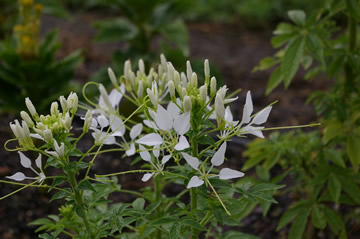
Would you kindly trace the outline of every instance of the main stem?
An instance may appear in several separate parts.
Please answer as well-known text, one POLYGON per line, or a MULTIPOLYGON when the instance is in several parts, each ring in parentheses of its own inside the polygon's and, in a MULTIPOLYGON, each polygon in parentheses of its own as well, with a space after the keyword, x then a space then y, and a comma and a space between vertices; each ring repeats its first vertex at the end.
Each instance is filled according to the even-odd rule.
MULTIPOLYGON (((196 188, 191 188, 190 190, 191 212, 194 213, 197 209, 197 197, 196 188)), ((198 145, 196 139, 196 137, 193 137, 192 141, 191 139, 191 144, 193 148, 192 149, 192 156, 194 157, 198 157, 198 145)), ((192 230, 192 234, 191 239, 197 239, 198 237, 199 232, 195 229, 193 228, 192 230)))
POLYGON ((84 203, 82 199, 82 193, 77 188, 77 183, 76 179, 75 174, 74 172, 68 172, 70 183, 73 189, 75 196, 75 200, 77 205, 80 206, 81 210, 83 210, 83 215, 82 219, 85 225, 87 231, 91 238, 95 238, 95 236, 92 232, 91 228, 87 215, 87 213, 84 208, 84 203))
MULTIPOLYGON (((155 200, 156 202, 161 201, 161 177, 162 176, 158 175, 154 178, 154 184, 155 196, 155 200)), ((161 206, 158 206, 156 210, 156 219, 159 219, 161 216, 161 206)), ((156 232, 156 237, 157 239, 161 239, 162 237, 162 233, 160 229, 157 229, 156 232)))

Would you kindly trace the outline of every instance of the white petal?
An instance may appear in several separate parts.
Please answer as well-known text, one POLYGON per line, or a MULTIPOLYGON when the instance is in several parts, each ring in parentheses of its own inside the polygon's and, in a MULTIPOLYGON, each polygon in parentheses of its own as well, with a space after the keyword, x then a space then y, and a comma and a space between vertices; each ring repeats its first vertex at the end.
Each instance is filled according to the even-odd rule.
POLYGON ((190 146, 185 136, 181 135, 179 140, 178 144, 176 144, 174 148, 179 151, 189 148, 190 146))
POLYGON ((101 127, 102 128, 107 127, 109 124, 109 122, 107 118, 103 115, 99 115, 97 118, 97 120, 99 124, 101 127))
POLYGON ((266 122, 269 115, 271 111, 272 107, 273 106, 268 106, 270 107, 267 107, 259 112, 254 118, 252 122, 252 123, 257 125, 262 124, 266 122))
POLYGON ((32 133, 29 135, 33 138, 40 139, 40 140, 44 140, 43 137, 36 133, 37 134, 32 133))
POLYGON ((101 142, 106 145, 111 145, 116 144, 116 140, 114 136, 109 135, 101 142))
POLYGON ((157 127, 155 122, 147 120, 143 120, 143 123, 148 127, 153 129, 158 130, 158 127, 157 127))
POLYGON ((155 122, 156 119, 156 115, 157 115, 155 111, 149 109, 148 111, 150 115, 155 122))
POLYGON ((215 166, 220 166, 224 161, 226 149, 227 145, 225 141, 220 147, 218 150, 213 156, 211 160, 211 163, 215 166))
POLYGON ((251 134, 258 137, 263 138, 264 138, 263 134, 261 130, 262 129, 264 129, 264 127, 259 127, 247 126, 243 128, 242 131, 244 131, 248 132, 243 134, 251 134))
POLYGON ((150 133, 137 140, 136 143, 141 144, 142 144, 149 146, 160 145, 164 142, 163 141, 162 137, 158 134, 154 133, 150 133))
POLYGON ((109 97, 109 99, 112 107, 115 108, 117 107, 120 102, 122 98, 123 95, 116 89, 114 89, 110 92, 109 97))
POLYGON ((158 127, 163 130, 167 131, 171 129, 173 125, 173 121, 170 114, 160 105, 158 105, 158 108, 156 114, 156 119, 155 121, 158 127))
POLYGON ((55 158, 59 158, 59 156, 57 152, 53 151, 49 151, 45 150, 46 153, 54 157, 55 158))
POLYGON ((171 101, 168 105, 167 107, 167 111, 171 116, 172 119, 174 119, 180 114, 180 110, 176 104, 171 101))
POLYGON ((154 145, 153 149, 153 153, 156 158, 158 158, 160 154, 160 149, 159 151, 160 145, 154 145))
POLYGON ((46 177, 42 172, 39 174, 40 179, 39 182, 41 183, 46 177))
POLYGON ((20 156, 20 161, 21 165, 25 168, 30 168, 31 166, 31 160, 27 157, 21 152, 20 151, 18 152, 20 156))
POLYGON ((204 185, 204 181, 200 179, 198 178, 200 177, 194 176, 190 179, 190 180, 187 186, 188 189, 194 187, 198 187, 202 185, 203 183, 204 185))
POLYGON ((42 158, 40 153, 35 161, 36 166, 40 169, 42 168, 42 158))
POLYGON ((172 155, 165 155, 162 159, 161 164, 164 165, 170 160, 171 156, 172 155))
POLYGON ((19 172, 15 173, 14 175, 10 176, 6 176, 6 178, 17 181, 23 181, 26 177, 23 173, 19 172))
POLYGON ((184 135, 190 128, 190 112, 185 112, 187 113, 182 114, 175 119, 174 124, 174 128, 178 135, 184 135))
POLYGON ((183 152, 181 153, 184 158, 189 165, 196 170, 198 170, 199 162, 199 160, 197 158, 190 155, 186 153, 183 152))
POLYGON ((144 126, 140 123, 135 125, 134 125, 131 130, 130 133, 130 137, 133 141, 137 136, 139 136, 142 131, 143 127, 144 126))
POLYGON ((141 145, 139 146, 139 150, 141 150, 140 155, 143 160, 149 162, 151 161, 151 156, 149 152, 148 152, 146 148, 141 145))
POLYGON ((244 175, 245 174, 239 171, 228 168, 224 168, 222 169, 221 169, 219 174, 219 178, 223 180, 235 178, 243 177, 244 175))
POLYGON ((227 122, 231 123, 233 120, 233 116, 229 106, 227 106, 225 110, 225 114, 224 118, 227 122))
POLYGON ((224 104, 228 104, 233 102, 237 100, 239 98, 237 97, 233 98, 224 99, 224 104))
POLYGON ((251 94, 249 90, 247 93, 246 100, 246 102, 244 106, 242 120, 241 122, 244 123, 249 123, 251 118, 250 117, 253 111, 253 105, 251 97, 251 94))
POLYGON ((135 145, 134 143, 131 143, 130 147, 126 152, 126 154, 127 156, 131 156, 135 154, 136 150, 135 145))
POLYGON ((91 122, 91 126, 89 127, 93 128, 97 128, 98 124, 97 120, 93 118, 91 122))
POLYGON ((145 174, 144 174, 141 180, 144 182, 146 182, 155 174, 153 173, 147 173, 145 174))
POLYGON ((125 133, 126 128, 125 125, 120 117, 114 115, 110 115, 110 127, 113 131, 112 135, 115 136, 123 136, 125 133))

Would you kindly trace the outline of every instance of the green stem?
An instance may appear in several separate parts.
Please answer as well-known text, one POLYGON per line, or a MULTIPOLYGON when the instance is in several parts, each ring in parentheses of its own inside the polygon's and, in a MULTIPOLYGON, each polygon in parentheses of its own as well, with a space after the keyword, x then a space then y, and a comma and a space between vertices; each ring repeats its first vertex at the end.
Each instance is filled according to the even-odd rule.
MULTIPOLYGON (((348 16, 348 28, 349 34, 348 49, 348 53, 354 52, 356 48, 357 38, 357 25, 356 18, 355 20, 352 16, 348 16)), ((355 87, 354 86, 354 72, 348 60, 344 66, 345 80, 344 97, 342 98, 347 99, 348 94, 352 92, 355 87)))
MULTIPOLYGON (((160 175, 159 175, 154 178, 154 182, 155 200, 157 202, 161 202, 161 183, 162 179, 160 175)), ((162 214, 161 209, 161 204, 156 210, 156 219, 157 219, 161 218, 162 214)), ((161 239, 162 237, 162 233, 160 229, 157 229, 156 232, 156 237, 157 239, 161 239)))
MULTIPOLYGON (((196 212, 197 208, 197 194, 195 190, 196 190, 195 188, 191 188, 190 191, 191 208, 191 213, 194 214, 196 212)), ((198 237, 198 232, 199 234, 198 230, 197 230, 193 228, 192 230, 192 234, 191 239, 197 239, 198 237)))
MULTIPOLYGON (((83 212, 83 214, 82 219, 85 225, 88 235, 90 235, 90 238, 95 239, 95 235, 92 230, 88 219, 87 213, 84 207, 84 203, 82 199, 82 193, 77 187, 77 183, 76 179, 75 174, 74 172, 70 172, 68 173, 69 179, 69 181, 71 185, 75 195, 74 197, 77 205, 80 207, 83 212)), ((79 213, 78 215, 80 216, 79 213)))

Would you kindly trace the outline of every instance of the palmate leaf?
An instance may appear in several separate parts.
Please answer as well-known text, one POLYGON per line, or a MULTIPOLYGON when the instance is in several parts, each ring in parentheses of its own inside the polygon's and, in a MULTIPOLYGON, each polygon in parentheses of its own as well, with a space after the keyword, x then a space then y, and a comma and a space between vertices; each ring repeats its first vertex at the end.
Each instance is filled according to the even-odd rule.
POLYGON ((355 172, 358 172, 359 167, 360 163, 360 146, 359 148, 360 142, 360 137, 358 136, 351 136, 347 138, 347 153, 349 157, 352 164, 353 168, 355 172))
POLYGON ((287 48, 283 59, 281 65, 281 75, 282 73, 284 83, 286 88, 290 85, 291 81, 296 73, 299 67, 302 57, 304 49, 305 42, 305 38, 303 36, 299 36, 289 43, 287 48))
POLYGON ((95 24, 95 26, 98 30, 98 34, 97 35, 96 40, 100 42, 122 41, 127 41, 131 40, 136 37, 137 34, 139 33, 137 28, 133 23, 128 20, 124 18, 117 18, 119 19, 104 21, 100 21, 95 24))
POLYGON ((300 210, 296 217, 296 218, 290 229, 289 236, 288 238, 291 239, 299 239, 303 238, 303 234, 305 230, 306 225, 308 220, 308 216, 310 211, 310 208, 306 208, 301 210, 300 210))

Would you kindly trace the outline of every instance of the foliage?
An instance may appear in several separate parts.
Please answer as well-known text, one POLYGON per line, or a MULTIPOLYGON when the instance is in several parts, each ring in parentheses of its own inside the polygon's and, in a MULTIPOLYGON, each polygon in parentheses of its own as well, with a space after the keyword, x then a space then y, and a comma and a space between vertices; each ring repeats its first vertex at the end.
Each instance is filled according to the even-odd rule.
POLYGON ((151 68, 147 71, 142 60, 138 62, 139 68, 136 75, 132 70, 130 61, 125 62, 126 74, 117 79, 113 71, 109 68, 109 76, 115 88, 108 94, 103 85, 93 82, 86 83, 83 92, 88 105, 81 132, 76 132, 72 122, 78 111, 78 96, 72 92, 67 98, 60 96, 59 103, 53 101, 49 115, 40 115, 28 97, 25 102, 29 112, 21 111, 22 123, 17 120, 9 124, 16 138, 7 142, 5 146, 8 150, 18 151, 21 165, 26 169, 30 169, 36 177, 26 176, 22 171, 6 178, 19 182, 0 181, 24 187, 0 199, 3 199, 22 189, 29 187, 47 188, 52 195, 51 201, 61 199, 63 204, 59 209, 59 214, 36 220, 31 224, 39 226, 40 238, 57 238, 61 236, 68 236, 74 238, 102 238, 106 237, 129 238, 197 238, 202 235, 207 238, 214 238, 224 234, 225 238, 257 238, 250 235, 230 230, 224 233, 221 226, 230 228, 240 225, 242 219, 250 213, 259 203, 262 207, 265 215, 271 203, 276 203, 273 195, 282 185, 266 183, 246 177, 239 171, 224 167, 227 142, 233 137, 245 137, 248 133, 263 138, 262 130, 272 108, 271 104, 254 115, 251 93, 247 93, 244 111, 241 121, 234 121, 228 104, 236 100, 226 95, 228 88, 224 86, 217 89, 215 77, 210 77, 208 60, 204 65, 205 76, 204 85, 198 86, 197 74, 193 71, 188 61, 186 74, 180 73, 162 56, 162 60, 157 69, 151 68), (137 155, 132 164, 136 169, 103 175, 94 174, 93 168, 99 155, 110 152, 123 152, 122 157, 137 155), (138 173, 142 175, 141 181, 146 183, 140 192, 122 189, 114 176, 131 174, 138 173), (108 196, 114 192, 128 193, 137 197, 132 203, 112 203, 108 196), (138 108, 128 117, 124 117, 119 108, 120 102, 125 100, 138 108), (100 93, 98 102, 89 101, 86 95, 89 86, 97 86, 100 93), (86 152, 80 151, 79 142, 90 131, 95 143, 86 147, 86 152), (166 187, 180 188, 176 195, 165 195, 166 187), (30 152, 35 152, 39 155, 34 162, 26 156, 30 152), (8 148, 12 141, 19 143, 14 150, 8 148), (55 175, 49 175, 50 168, 56 168, 55 175), (19 183, 24 180, 34 180, 30 184, 19 183), (229 180, 243 178, 233 183, 229 180), (216 131, 216 137, 211 136, 216 131))
MULTIPOLYGON (((43 42, 39 45, 39 39, 40 20, 42 5, 39 4, 33 5, 25 3, 29 5, 20 5, 19 9, 20 13, 20 20, 18 24, 14 26, 13 38, 6 41, 0 42, 0 79, 2 86, 0 90, 0 111, 17 111, 24 108, 23 99, 29 95, 37 105, 41 112, 50 105, 51 101, 55 99, 60 95, 71 91, 69 82, 73 76, 75 67, 81 62, 81 55, 79 51, 75 52, 68 56, 62 59, 56 59, 56 53, 60 46, 56 32, 48 33, 43 42)), ((74 85, 71 90, 75 90, 74 85)))
MULTIPOLYGON (((136 62, 141 58, 147 63, 155 62, 154 58, 163 52, 176 66, 185 62, 186 58, 189 54, 187 29, 181 16, 188 7, 186 3, 190 1, 176 0, 167 1, 163 0, 157 0, 153 1, 141 0, 134 1, 130 0, 109 0, 107 1, 99 1, 98 5, 105 7, 107 11, 111 11, 122 16, 110 19, 98 21, 95 26, 98 30, 96 41, 101 42, 117 42, 121 41, 127 44, 122 50, 116 51, 113 55, 113 65, 114 71, 120 74, 124 73, 121 67, 123 61, 130 59, 136 62)), ((102 78, 106 77, 106 70, 102 70, 102 78)))
POLYGON ((320 73, 326 73, 329 78, 334 78, 336 83, 326 92, 314 92, 308 100, 313 103, 323 125, 322 132, 304 133, 280 135, 271 135, 272 141, 253 143, 245 154, 251 157, 244 168, 250 168, 256 165, 268 172, 276 165, 280 165, 287 173, 296 175, 301 183, 292 188, 298 195, 307 196, 302 200, 296 201, 280 220, 278 230, 293 221, 289 236, 291 238, 301 238, 306 228, 306 239, 315 236, 316 230, 326 230, 327 226, 340 238, 346 238, 346 221, 351 219, 346 215, 345 205, 359 206, 360 189, 359 185, 360 145, 360 125, 359 112, 360 108, 359 87, 359 71, 357 29, 360 18, 358 1, 346 0, 348 1, 329 1, 317 12, 309 17, 301 10, 290 11, 288 15, 292 23, 280 23, 275 31, 272 40, 273 47, 280 48, 273 58, 268 57, 262 60, 256 70, 264 70, 276 66, 269 80, 266 93, 268 94, 283 82, 286 88, 289 87, 301 64, 306 71, 305 79, 309 79, 320 73), (347 17, 347 26, 345 31, 334 19, 340 17, 347 17))

